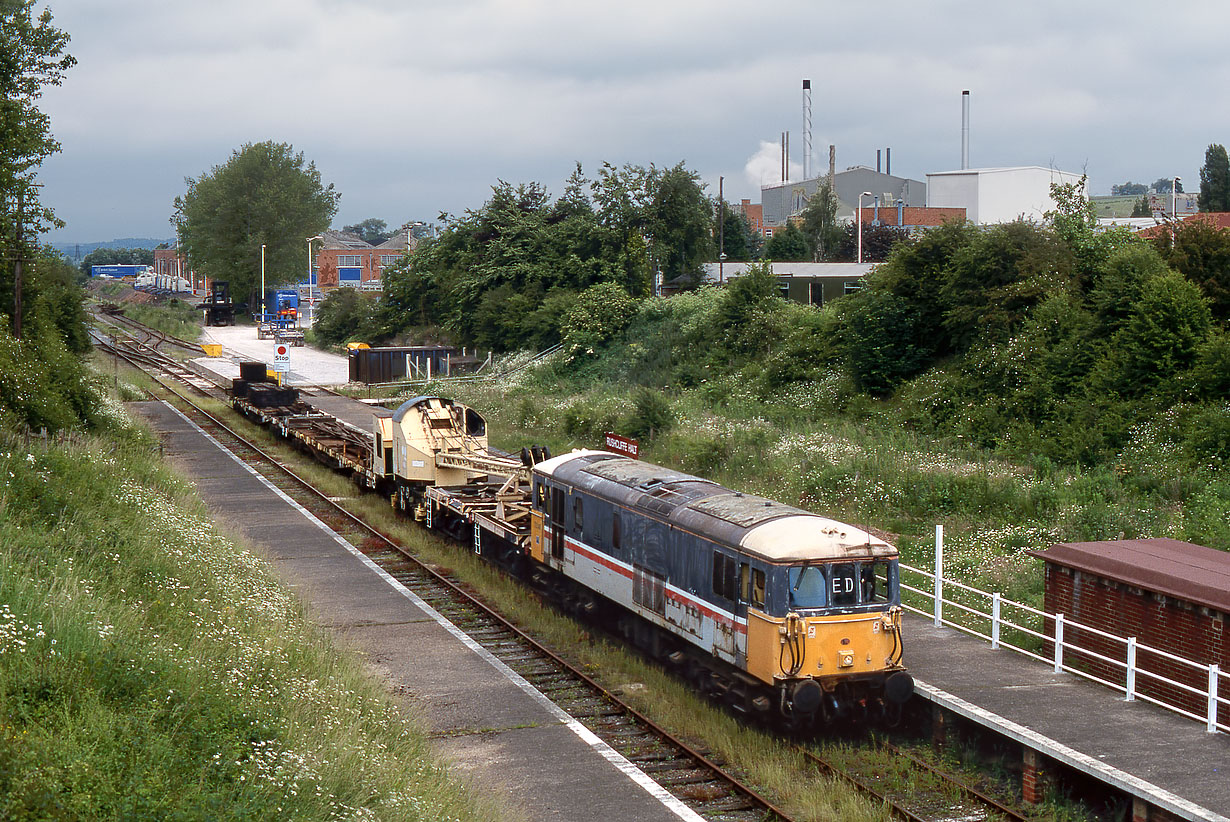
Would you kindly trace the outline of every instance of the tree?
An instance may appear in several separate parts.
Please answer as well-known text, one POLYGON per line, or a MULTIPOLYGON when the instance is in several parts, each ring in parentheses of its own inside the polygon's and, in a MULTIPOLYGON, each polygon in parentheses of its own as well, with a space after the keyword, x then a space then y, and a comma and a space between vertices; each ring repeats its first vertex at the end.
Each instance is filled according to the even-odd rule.
POLYGON ((387 223, 383 220, 375 218, 368 218, 356 224, 344 226, 341 230, 355 234, 370 245, 378 245, 388 240, 393 235, 388 230, 387 223))
POLYGON ((1140 184, 1129 181, 1120 185, 1112 185, 1111 192, 1112 196, 1138 196, 1147 194, 1149 188, 1144 184, 1140 184))
POLYGON ((339 345, 350 340, 363 331, 372 321, 375 311, 375 301, 373 297, 355 288, 338 288, 332 292, 323 300, 318 308, 313 324, 313 332, 321 342, 331 345, 339 345))
POLYGON ((723 222, 724 228, 720 253, 726 253, 726 262, 743 262, 752 260, 759 250, 759 244, 748 220, 739 210, 731 208, 728 203, 725 213, 723 222))
POLYGON ((647 181, 646 229, 651 253, 656 260, 664 282, 678 281, 694 284, 700 281, 704 262, 713 257, 714 205, 705 195, 697 174, 680 163, 661 172, 651 166, 647 181))
POLYGON ((1155 389, 1172 390, 1177 376, 1195 363, 1198 348, 1205 340, 1211 324, 1209 308, 1198 288, 1178 274, 1171 272, 1145 282, 1141 292, 1140 301, 1131 311, 1123 328, 1114 336, 1112 356, 1118 364, 1118 389, 1125 396, 1143 396, 1155 389))
POLYGON ((174 200, 175 214, 172 219, 181 240, 181 248, 194 267, 212 279, 230 281, 232 294, 250 294, 250 303, 255 305, 261 281, 262 244, 265 248, 265 281, 268 288, 295 281, 303 269, 304 238, 325 231, 337 209, 338 194, 332 184, 323 187, 319 171, 289 144, 268 141, 244 146, 234 152, 227 162, 196 179, 186 178, 187 192, 174 200))
POLYGON ((3 197, 6 222, 12 223, 15 197, 19 191, 25 194, 25 227, 33 235, 58 224, 51 210, 39 207, 36 190, 32 186, 36 171, 48 157, 59 151, 60 145, 50 134, 50 118, 36 107, 44 87, 61 85, 65 72, 76 63, 75 58, 64 53, 70 35, 52 26, 52 12, 45 10, 35 19, 34 0, 4 0, 0 5, 0 193, 3 197))
POLYGON ((783 228, 775 229, 773 234, 765 244, 763 255, 765 259, 778 261, 799 262, 811 261, 812 255, 806 236, 792 220, 783 228))
POLYGON ((1130 217, 1147 217, 1152 216, 1152 208, 1147 194, 1144 194, 1134 205, 1130 217))
POLYGON ((1230 158, 1225 147, 1220 144, 1211 144, 1206 150, 1204 166, 1200 170, 1200 191, 1198 197, 1198 205, 1201 212, 1230 212, 1230 158))
POLYGON ((604 282, 592 286, 579 294, 564 317, 561 330, 564 342, 571 348, 573 354, 590 354, 625 328, 636 312, 637 302, 618 283, 604 282))
POLYGON ((828 180, 822 182, 801 213, 801 229, 809 244, 812 255, 812 260, 818 262, 835 258, 841 242, 842 230, 836 220, 838 200, 828 180))
MULTIPOLYGON (((1151 186, 1155 194, 1170 194, 1174 186, 1174 178, 1158 178, 1151 186)), ((1181 180, 1177 187, 1177 193, 1184 193, 1181 180)))
POLYGON ((16 261, 19 256, 23 264, 23 310, 27 275, 33 254, 28 239, 62 223, 56 219, 52 210, 40 204, 34 182, 37 170, 48 157, 59 151, 60 146, 50 133, 50 118, 36 106, 45 86, 59 86, 65 73, 77 61, 64 52, 70 36, 51 25, 52 14, 47 9, 35 17, 33 0, 3 0, 0 4, 0 234, 4 244, 0 258, 0 313, 12 316, 15 329, 16 261), (22 246, 16 255, 8 244, 17 234, 19 196, 21 200, 22 246))
POLYGON ((1154 237, 1154 247, 1169 265, 1197 286, 1209 301, 1214 317, 1221 322, 1230 321, 1230 230, 1220 228, 1204 217, 1199 215, 1172 226, 1173 242, 1169 235, 1154 237))
MULTIPOLYGON (((862 263, 883 262, 887 260, 893 248, 908 237, 906 230, 895 226, 864 223, 861 231, 862 263)), ((840 242, 833 250, 828 259, 840 261, 854 261, 858 260, 859 234, 856 223, 852 221, 840 229, 840 242)))
POLYGON ((1066 243, 1058 242, 1054 233, 1023 220, 991 227, 974 235, 971 242, 954 255, 940 289, 946 308, 943 325, 950 335, 952 344, 957 351, 965 351, 977 340, 992 342, 1004 341, 1016 331, 1028 312, 1048 295, 1068 287, 1073 279, 1074 259, 1066 243))

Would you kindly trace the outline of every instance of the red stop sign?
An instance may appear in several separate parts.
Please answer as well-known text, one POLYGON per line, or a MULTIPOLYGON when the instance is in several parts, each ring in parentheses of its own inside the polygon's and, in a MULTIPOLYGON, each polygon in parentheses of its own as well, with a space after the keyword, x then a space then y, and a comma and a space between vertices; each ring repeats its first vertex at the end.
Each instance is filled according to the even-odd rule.
POLYGON ((286 355, 288 350, 285 345, 278 345, 276 351, 278 355, 286 355))

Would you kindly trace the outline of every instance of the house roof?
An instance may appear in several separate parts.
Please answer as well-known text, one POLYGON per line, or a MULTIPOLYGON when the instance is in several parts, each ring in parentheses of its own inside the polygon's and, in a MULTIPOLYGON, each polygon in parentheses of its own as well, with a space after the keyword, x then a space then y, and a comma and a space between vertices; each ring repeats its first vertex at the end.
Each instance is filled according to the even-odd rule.
MULTIPOLYGON (((1230 229, 1230 212, 1200 212, 1195 214, 1184 216, 1180 215, 1180 223, 1192 220, 1198 220, 1209 224, 1213 227, 1219 229, 1230 229)), ((1137 232, 1140 236, 1148 238, 1168 235, 1169 225, 1164 223, 1145 228, 1137 232)))
MULTIPOLYGON (((828 277, 844 279, 857 279, 867 275, 875 267, 876 263, 792 262, 784 262, 772 261, 772 272, 775 277, 828 277)), ((725 278, 737 277, 745 274, 751 263, 741 262, 725 262, 721 268, 725 278)), ((719 263, 705 263, 703 281, 714 282, 718 281, 719 263)))
POLYGON ((1208 607, 1224 613, 1230 613, 1230 553, 1168 538, 1089 542, 1059 543, 1043 551, 1029 552, 1049 563, 1078 570, 1128 585, 1208 607))
POLYGON ((321 233, 322 241, 322 250, 329 249, 367 249, 373 247, 354 233, 329 229, 321 233))

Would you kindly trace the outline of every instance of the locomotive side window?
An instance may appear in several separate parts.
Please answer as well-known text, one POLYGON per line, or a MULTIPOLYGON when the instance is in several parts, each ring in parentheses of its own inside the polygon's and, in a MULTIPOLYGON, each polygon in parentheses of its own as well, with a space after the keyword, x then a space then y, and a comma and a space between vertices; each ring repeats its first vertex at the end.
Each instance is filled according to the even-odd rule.
POLYGON ((611 541, 612 549, 618 551, 621 547, 621 525, 619 512, 615 511, 612 516, 611 541))
POLYGON ((852 563, 832 564, 830 572, 830 585, 829 589, 832 605, 839 607, 846 606, 852 606, 858 604, 859 591, 857 583, 858 566, 852 563))
POLYGON ((583 530, 583 501, 579 495, 574 498, 574 528, 579 536, 583 530))
POLYGON ((762 608, 765 602, 765 572, 760 569, 753 569, 748 563, 741 563, 739 587, 743 601, 762 608))
POLYGON ((824 607, 829 603, 826 594, 827 582, 823 569, 817 566, 789 567, 788 581, 790 605, 799 608, 817 608, 824 607))
POLYGON ((565 496, 563 489, 555 488, 551 496, 551 516, 552 528, 551 551, 552 556, 557 559, 562 559, 564 555, 564 534, 565 496))
POLYGON ((717 595, 734 602, 738 595, 738 585, 736 575, 736 563, 734 559, 718 552, 714 552, 713 569, 713 592, 717 595))

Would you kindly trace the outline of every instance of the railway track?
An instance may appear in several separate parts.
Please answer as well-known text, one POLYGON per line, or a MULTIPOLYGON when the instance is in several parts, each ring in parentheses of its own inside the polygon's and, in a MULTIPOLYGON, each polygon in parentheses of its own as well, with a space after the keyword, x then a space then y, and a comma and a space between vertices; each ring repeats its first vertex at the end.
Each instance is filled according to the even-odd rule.
MULTIPOLYGON (((300 478, 291 469, 198 405, 156 374, 151 374, 162 396, 283 491, 313 513, 490 652, 701 815, 713 820, 792 820, 791 816, 707 755, 670 734, 566 660, 513 625, 449 573, 422 563, 393 539, 358 518, 300 478)), ((838 765, 811 749, 800 747, 799 751, 818 773, 843 780, 874 801, 883 803, 892 818, 918 822, 970 822, 1029 819, 959 779, 898 748, 887 748, 896 766, 891 774, 875 771, 883 765, 858 765, 847 759, 838 765)), ((132 339, 117 343, 95 332, 95 345, 149 374, 153 370, 184 384, 200 396, 225 399, 225 388, 186 369, 176 360, 132 339)))
POLYGON ((494 655, 549 697, 552 701, 649 774, 665 788, 705 818, 733 822, 792 819, 708 756, 667 733, 606 689, 502 617, 451 576, 422 563, 391 538, 357 518, 295 474, 290 469, 157 377, 160 393, 199 426, 355 546, 494 655))
POLYGON ((844 751, 840 764, 808 747, 798 747, 799 753, 820 772, 839 779, 892 808, 894 817, 909 822, 938 822, 945 819, 954 822, 1026 822, 1030 818, 1004 804, 977 787, 882 738, 844 751), (886 755, 892 758, 893 767, 886 771, 882 765, 886 755), (909 784, 908 795, 902 795, 902 784, 909 784))
MULTIPOLYGON (((200 357, 204 353, 201 346, 158 330, 118 313, 100 311, 93 314, 96 320, 112 329, 109 335, 93 329, 91 335, 96 347, 109 352, 118 347, 127 355, 197 388, 203 388, 216 399, 225 400, 230 381, 223 378, 212 378, 191 369, 164 350, 169 348, 200 357), (199 382, 185 380, 186 375, 194 375, 199 382)), ((294 386, 303 394, 309 396, 345 396, 328 386, 311 384, 294 386)))

